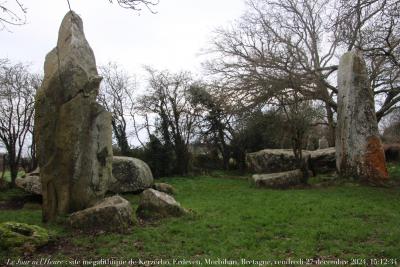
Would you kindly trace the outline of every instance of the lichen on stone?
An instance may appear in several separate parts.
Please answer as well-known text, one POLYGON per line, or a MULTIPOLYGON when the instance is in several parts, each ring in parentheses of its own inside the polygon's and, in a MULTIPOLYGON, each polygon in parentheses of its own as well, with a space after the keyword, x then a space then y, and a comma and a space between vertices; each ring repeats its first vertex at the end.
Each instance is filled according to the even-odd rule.
POLYGON ((35 225, 31 225, 23 223, 13 222, 5 222, 0 224, 0 248, 8 250, 15 250, 20 251, 25 249, 23 248, 28 248, 34 250, 48 243, 49 239, 49 235, 46 229, 35 225))

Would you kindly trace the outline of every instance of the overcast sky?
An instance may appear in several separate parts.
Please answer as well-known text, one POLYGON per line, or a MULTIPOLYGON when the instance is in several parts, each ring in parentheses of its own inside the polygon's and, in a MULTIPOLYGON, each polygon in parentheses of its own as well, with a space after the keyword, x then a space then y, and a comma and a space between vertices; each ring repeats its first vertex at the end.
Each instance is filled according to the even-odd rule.
MULTIPOLYGON (((110 4, 108 0, 70 0, 72 9, 80 15, 83 20, 86 37, 94 51, 98 64, 105 64, 109 61, 114 61, 119 63, 131 73, 141 73, 143 65, 149 65, 158 69, 168 69, 173 71, 188 70, 195 72, 200 72, 200 63, 204 58, 198 54, 207 44, 211 38, 213 29, 220 26, 226 26, 244 12, 245 6, 244 0, 160 0, 160 4, 153 9, 158 13, 153 15, 144 8, 140 13, 130 10, 123 9, 116 4, 110 4)), ((56 45, 58 29, 63 17, 68 10, 67 0, 22 0, 27 10, 27 24, 19 27, 11 27, 12 32, 0 31, 0 58, 8 58, 14 61, 32 62, 32 69, 37 72, 42 72, 45 55, 56 45)))

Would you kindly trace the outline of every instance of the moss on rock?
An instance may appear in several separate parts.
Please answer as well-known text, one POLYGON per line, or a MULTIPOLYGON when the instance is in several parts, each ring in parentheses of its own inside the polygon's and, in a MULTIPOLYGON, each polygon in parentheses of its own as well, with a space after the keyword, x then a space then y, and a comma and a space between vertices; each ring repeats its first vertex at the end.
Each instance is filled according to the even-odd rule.
POLYGON ((48 243, 49 239, 49 235, 46 229, 35 225, 29 225, 24 223, 12 222, 5 222, 0 224, 0 247, 4 249, 17 250, 25 248, 23 247, 28 247, 31 249, 35 249, 44 245, 48 243))

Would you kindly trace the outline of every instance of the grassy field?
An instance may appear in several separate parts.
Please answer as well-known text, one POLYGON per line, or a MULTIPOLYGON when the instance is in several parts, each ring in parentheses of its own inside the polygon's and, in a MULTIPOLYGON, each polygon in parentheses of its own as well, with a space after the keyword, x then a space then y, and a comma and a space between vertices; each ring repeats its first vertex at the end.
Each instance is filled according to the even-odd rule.
MULTIPOLYGON (((282 259, 335 259, 400 258, 400 187, 384 188, 366 187, 351 183, 287 190, 262 190, 250 187, 247 181, 242 179, 223 179, 228 177, 221 172, 211 176, 181 177, 162 179, 174 186, 178 191, 176 198, 182 205, 192 211, 192 215, 176 219, 168 219, 152 225, 134 225, 130 234, 115 234, 85 235, 71 232, 60 225, 43 225, 52 232, 55 239, 53 245, 38 252, 34 257, 43 257, 50 256, 54 259, 98 259, 103 258, 126 259, 184 259, 188 260, 223 259, 275 260, 282 259)), ((24 208, 24 209, 0 211, 0 222, 15 221, 41 225, 41 210, 24 208)), ((9 199, 23 193, 16 189, 0 193, 0 201, 9 199)), ((391 165, 390 170, 393 179, 398 180, 400 176, 400 167, 391 165)), ((134 210, 137 206, 138 196, 130 194, 122 195, 131 202, 134 210)), ((9 257, 9 252, 0 251, 0 259, 9 257)))
MULTIPOLYGON (((4 175, 4 179, 8 182, 12 181, 11 180, 11 175, 10 171, 6 171, 4 175)), ((21 176, 25 174, 25 172, 21 171, 18 173, 18 176, 21 176)), ((0 178, 1 176, 1 171, 0 173, 0 178)))

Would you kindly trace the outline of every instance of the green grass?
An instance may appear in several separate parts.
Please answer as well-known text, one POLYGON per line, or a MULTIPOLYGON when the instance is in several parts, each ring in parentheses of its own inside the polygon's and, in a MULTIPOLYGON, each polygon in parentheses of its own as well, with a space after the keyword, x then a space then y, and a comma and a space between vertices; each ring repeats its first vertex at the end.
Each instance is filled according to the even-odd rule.
MULTIPOLYGON (((11 182, 11 175, 10 171, 6 171, 4 175, 4 177, 5 181, 10 182, 11 182)), ((26 173, 23 171, 19 171, 18 173, 18 177, 20 177, 26 173)), ((2 174, 0 171, 0 179, 2 174)))
MULTIPOLYGON (((40 210, 20 210, 0 212, 0 222, 13 220, 47 227, 64 239, 70 240, 71 246, 80 248, 72 251, 60 249, 51 255, 53 259, 82 258, 102 258, 181 259, 202 260, 206 258, 217 259, 260 259, 313 258, 336 259, 369 258, 395 258, 400 256, 400 188, 378 188, 347 184, 318 188, 283 190, 262 190, 250 187, 247 181, 242 179, 220 179, 230 178, 232 173, 224 177, 223 173, 217 173, 214 178, 210 176, 192 177, 175 177, 162 180, 176 187, 178 192, 176 198, 183 206, 193 211, 191 215, 181 218, 164 220, 154 225, 134 225, 130 234, 113 234, 93 235, 73 234, 59 225, 42 225, 40 210)), ((131 202, 135 210, 139 199, 135 194, 122 195, 131 202)), ((392 176, 400 179, 400 167, 391 165, 390 170, 392 176)), ((0 193, 0 199, 15 196, 16 192, 0 193)), ((0 259, 7 255, 0 251, 0 259)))
POLYGON ((390 175, 390 177, 394 180, 400 180, 400 164, 390 163, 389 163, 387 167, 388 167, 388 171, 390 175))
MULTIPOLYGON (((14 189, 9 189, 4 191, 0 191, 0 201, 7 201, 16 198, 22 198, 30 195, 22 190, 18 188, 12 188, 14 189)), ((2 212, 5 213, 7 212, 2 212)))

